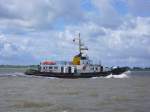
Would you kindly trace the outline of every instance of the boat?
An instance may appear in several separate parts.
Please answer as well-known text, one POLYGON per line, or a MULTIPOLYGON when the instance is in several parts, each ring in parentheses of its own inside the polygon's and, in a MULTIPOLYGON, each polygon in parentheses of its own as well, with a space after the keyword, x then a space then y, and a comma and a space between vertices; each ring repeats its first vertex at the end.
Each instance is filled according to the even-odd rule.
POLYGON ((107 67, 103 66, 100 62, 95 64, 89 58, 89 57, 85 51, 88 51, 88 48, 84 45, 82 41, 81 42, 80 33, 77 39, 76 37, 73 41, 74 42, 76 42, 78 46, 79 53, 73 57, 72 61, 68 62, 64 61, 43 61, 38 65, 38 69, 30 69, 26 70, 25 74, 27 75, 44 76, 49 77, 66 78, 87 78, 96 77, 107 76, 111 74, 113 74, 118 75, 127 71, 127 68, 125 67, 107 67))

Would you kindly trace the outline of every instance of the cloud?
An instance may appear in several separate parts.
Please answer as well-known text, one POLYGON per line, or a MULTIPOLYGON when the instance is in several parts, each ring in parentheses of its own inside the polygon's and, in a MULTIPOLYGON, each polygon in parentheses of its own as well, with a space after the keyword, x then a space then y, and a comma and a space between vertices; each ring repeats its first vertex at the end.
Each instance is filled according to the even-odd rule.
POLYGON ((78 37, 78 32, 81 32, 81 38, 89 48, 89 52, 88 53, 91 58, 96 61, 101 60, 104 65, 112 66, 115 65, 126 66, 124 65, 131 66, 145 66, 149 65, 150 51, 150 32, 149 28, 150 24, 150 18, 138 17, 131 17, 127 19, 129 20, 124 21, 122 25, 117 29, 113 29, 105 27, 99 25, 94 22, 87 22, 80 25, 70 25, 66 26, 64 31, 59 31, 55 30, 42 32, 33 32, 28 35, 22 36, 20 39, 20 35, 10 35, 2 36, 0 39, 1 40, 0 47, 1 59, 5 60, 9 59, 10 63, 12 59, 14 61, 19 62, 18 58, 24 60, 24 56, 29 57, 25 59, 29 61, 30 60, 35 60, 34 62, 36 63, 46 59, 55 60, 71 60, 72 56, 78 53, 77 49, 77 45, 74 45, 72 41, 74 37, 78 37))
POLYGON ((144 17, 145 15, 145 17, 150 16, 149 9, 150 11, 150 1, 148 0, 127 0, 127 2, 129 10, 130 13, 136 16, 140 16, 144 17))
POLYGON ((91 1, 93 5, 97 10, 95 14, 95 11, 94 14, 91 16, 94 16, 95 19, 91 18, 94 20, 95 20, 96 23, 101 25, 102 26, 110 28, 115 28, 119 26, 120 26, 120 25, 122 22, 122 18, 118 12, 115 8, 113 4, 115 4, 115 1, 113 0, 93 0, 91 1))
POLYGON ((89 54, 92 59, 96 61, 101 59, 103 64, 111 66, 114 65, 145 66, 149 65, 150 51, 150 38, 150 19, 148 10, 149 2, 147 1, 134 0, 130 1, 120 0, 75 0, 32 0, 1 0, 0 3, 0 56, 0 63, 22 64, 37 63, 41 61, 46 59, 55 60, 71 60, 71 56, 78 54, 77 46, 73 44, 72 39, 78 35, 78 32, 81 32, 81 36, 83 40, 89 47, 89 54))
POLYGON ((30 60, 31 61, 34 63, 36 63, 37 60, 36 59, 27 49, 28 49, 27 46, 28 48, 27 43, 27 41, 21 39, 17 39, 17 41, 15 38, 11 40, 7 38, 3 35, 1 33, 0 38, 0 63, 11 64, 30 64, 30 60))
POLYGON ((47 29, 51 29, 56 25, 58 21, 64 21, 65 23, 69 23, 73 22, 77 23, 84 20, 84 15, 81 9, 80 4, 80 0, 73 1, 67 0, 25 0, 27 1, 21 0, 1 0, 0 3, 0 18, 1 22, 0 22, 2 31, 3 30, 6 30, 6 28, 11 30, 14 29, 17 31, 23 30, 23 32, 28 31, 42 30, 47 29))
POLYGON ((20 39, 20 35, 7 35, 1 34, 0 39, 0 55, 1 59, 0 62, 7 62, 19 64, 23 63, 24 64, 30 64, 34 63, 36 64, 42 60, 48 60, 46 59, 55 60, 70 60, 73 55, 75 55, 72 49, 74 48, 72 39, 74 38, 71 33, 66 30, 65 32, 59 31, 61 32, 56 31, 46 32, 34 32, 29 35, 22 36, 20 39))
POLYGON ((150 32, 149 28, 150 24, 150 18, 138 17, 131 17, 127 19, 129 20, 124 21, 122 25, 117 29, 112 29, 98 25, 93 22, 82 24, 82 27, 78 26, 72 27, 74 26, 67 27, 67 30, 73 33, 73 31, 81 31, 81 35, 83 40, 85 40, 89 47, 89 54, 94 60, 102 59, 104 64, 113 65, 122 65, 135 66, 133 65, 142 66, 146 65, 145 66, 149 64, 150 52, 150 44, 149 46, 150 40, 150 32))

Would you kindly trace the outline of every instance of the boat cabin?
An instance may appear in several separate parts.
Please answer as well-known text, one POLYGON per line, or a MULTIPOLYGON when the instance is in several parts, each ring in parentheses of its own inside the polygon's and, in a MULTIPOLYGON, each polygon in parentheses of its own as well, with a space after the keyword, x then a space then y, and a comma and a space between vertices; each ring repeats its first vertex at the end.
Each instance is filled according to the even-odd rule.
POLYGON ((72 74, 89 73, 97 73, 105 71, 109 71, 110 70, 109 68, 105 68, 99 64, 93 64, 91 60, 89 58, 84 52, 86 50, 88 50, 87 47, 84 46, 82 42, 81 44, 80 34, 79 37, 78 41, 79 47, 79 54, 73 57, 72 61, 71 62, 67 62, 61 63, 50 61, 45 61, 40 63, 40 67, 39 68, 40 72, 58 73, 63 73, 63 74, 67 73, 72 74))

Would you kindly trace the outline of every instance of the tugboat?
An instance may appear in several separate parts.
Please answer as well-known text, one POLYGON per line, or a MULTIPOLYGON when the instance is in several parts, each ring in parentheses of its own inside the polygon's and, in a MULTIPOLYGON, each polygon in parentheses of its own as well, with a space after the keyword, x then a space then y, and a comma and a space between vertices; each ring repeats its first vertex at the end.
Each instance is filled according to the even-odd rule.
POLYGON ((24 73, 27 75, 44 76, 49 77, 66 78, 86 78, 97 77, 106 76, 112 74, 118 75, 126 71, 127 71, 126 67, 120 67, 112 68, 114 67, 108 68, 110 67, 104 67, 101 63, 97 64, 93 64, 91 60, 90 60, 88 56, 84 51, 88 51, 88 48, 84 46, 83 42, 81 40, 80 35, 79 33, 79 37, 73 40, 74 42, 77 41, 79 48, 79 53, 75 56, 73 58, 71 62, 65 62, 45 61, 41 62, 38 66, 38 69, 29 69, 24 73))

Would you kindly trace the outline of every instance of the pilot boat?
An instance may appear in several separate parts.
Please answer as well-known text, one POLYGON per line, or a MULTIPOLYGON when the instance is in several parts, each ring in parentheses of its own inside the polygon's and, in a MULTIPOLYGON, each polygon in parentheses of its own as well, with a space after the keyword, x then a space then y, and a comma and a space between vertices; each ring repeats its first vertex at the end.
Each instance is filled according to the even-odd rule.
POLYGON ((64 61, 45 61, 41 62, 38 66, 38 69, 29 69, 24 73, 27 75, 44 76, 49 77, 66 78, 86 78, 97 77, 106 76, 112 74, 118 75, 126 71, 127 71, 126 67, 106 67, 99 63, 94 64, 89 58, 89 57, 85 51, 88 51, 88 48, 86 47, 85 46, 81 40, 80 35, 79 33, 79 37, 73 40, 74 42, 76 41, 78 45, 78 47, 79 53, 73 57, 72 61, 68 62, 64 61))

